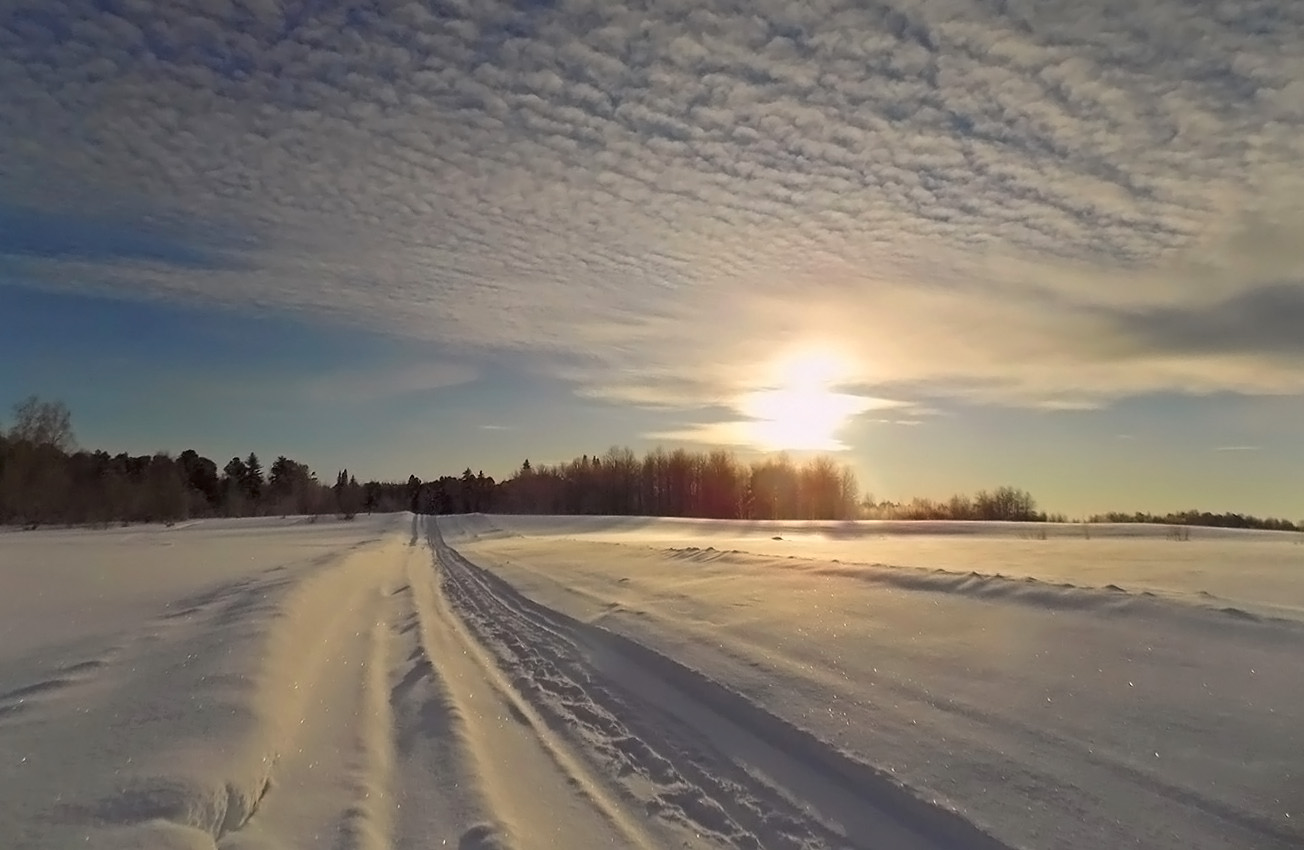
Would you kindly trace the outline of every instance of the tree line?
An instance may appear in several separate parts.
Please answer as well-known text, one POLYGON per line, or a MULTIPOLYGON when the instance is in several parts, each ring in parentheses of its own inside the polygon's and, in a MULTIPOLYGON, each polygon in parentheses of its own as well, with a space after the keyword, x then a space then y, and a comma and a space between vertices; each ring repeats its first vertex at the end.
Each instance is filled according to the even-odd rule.
MULTIPOLYGON (((532 465, 528 459, 503 482, 467 468, 459 475, 445 475, 426 481, 413 474, 405 481, 370 481, 361 484, 345 469, 338 470, 332 483, 321 482, 307 465, 280 455, 265 469, 257 453, 232 458, 221 466, 190 448, 175 456, 165 452, 136 456, 78 449, 67 407, 32 396, 14 407, 11 427, 0 429, 0 525, 101 524, 116 522, 172 522, 189 518, 333 514, 350 519, 359 512, 578 514, 667 516, 757 520, 841 520, 858 519, 1064 522, 1065 516, 1040 511, 1031 493, 1009 486, 938 501, 918 498, 902 503, 860 498, 855 472, 823 455, 799 461, 782 454, 744 462, 729 451, 652 450, 641 456, 621 447, 552 465, 532 465)), ((1162 515, 1110 513, 1091 517, 1090 522, 1133 522, 1304 531, 1304 522, 1193 510, 1162 515)))
POLYGON ((858 486, 853 470, 821 455, 802 462, 780 455, 745 463, 728 451, 717 450, 702 452, 656 449, 639 457, 629 448, 613 448, 600 456, 585 455, 562 464, 533 466, 527 461, 497 489, 497 509, 504 513, 642 515, 737 519, 852 519, 858 516, 858 486))
POLYGON ((1068 520, 1063 514, 1050 514, 1040 511, 1032 494, 1019 488, 1004 486, 992 491, 982 490, 972 496, 965 494, 958 494, 945 501, 917 498, 905 503, 885 501, 879 502, 868 496, 862 504, 861 516, 866 519, 899 520, 1015 521, 1020 522, 1064 522, 1068 520))
MULTIPOLYGON (((1021 521, 1026 522, 1069 522, 1064 514, 1049 514, 1039 510, 1031 493, 1012 487, 1002 487, 992 491, 980 491, 972 496, 960 494, 942 502, 919 497, 904 503, 885 501, 879 502, 868 496, 862 504, 860 515, 863 519, 902 520, 1021 521)), ((1214 513, 1192 509, 1164 514, 1112 512, 1092 515, 1084 521, 1091 524, 1108 523, 1139 523, 1178 526, 1194 526, 1304 532, 1304 521, 1294 522, 1279 518, 1265 518, 1237 513, 1214 513)))
POLYGON ((306 464, 278 456, 266 471, 256 453, 230 459, 219 471, 216 462, 189 448, 175 457, 165 452, 137 456, 78 450, 68 409, 62 404, 31 397, 15 406, 13 425, 0 431, 0 524, 34 527, 51 524, 104 524, 114 522, 170 522, 195 517, 232 517, 293 514, 354 516, 363 507, 363 489, 347 470, 339 470, 333 484, 323 484, 306 464))
POLYGON ((135 456, 77 449, 68 408, 33 397, 15 406, 13 426, 0 432, 0 524, 40 525, 124 522, 171 522, 187 518, 332 513, 349 518, 360 512, 409 510, 429 514, 480 512, 556 514, 654 515, 733 519, 850 519, 858 517, 858 489, 853 471, 822 456, 798 463, 783 455, 745 463, 727 451, 654 450, 639 458, 629 448, 612 448, 602 455, 584 455, 569 462, 535 467, 527 460, 504 482, 466 468, 460 476, 445 475, 426 482, 413 474, 404 482, 359 481, 343 469, 328 486, 305 463, 279 456, 266 469, 256 453, 231 458, 223 466, 189 448, 175 457, 165 452, 135 456))
POLYGON ((1115 512, 1093 515, 1088 521, 1094 523, 1142 523, 1223 528, 1286 531, 1304 531, 1304 520, 1297 522, 1271 517, 1265 518, 1237 513, 1214 513, 1192 509, 1162 515, 1142 512, 1128 514, 1115 512))

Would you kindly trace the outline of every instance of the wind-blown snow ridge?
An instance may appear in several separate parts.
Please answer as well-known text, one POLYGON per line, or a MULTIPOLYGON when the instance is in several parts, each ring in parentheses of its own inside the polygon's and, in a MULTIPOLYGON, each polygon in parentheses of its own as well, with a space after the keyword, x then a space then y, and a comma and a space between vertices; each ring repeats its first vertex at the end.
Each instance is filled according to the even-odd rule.
POLYGON ((455 601, 464 617, 497 649, 500 661, 552 713, 560 727, 579 727, 619 768, 663 785, 648 807, 718 833, 732 845, 745 848, 826 846, 826 842, 867 848, 875 835, 894 835, 893 846, 991 848, 1007 847, 955 812, 924 801, 891 776, 836 749, 809 732, 775 716, 720 683, 657 652, 599 626, 585 624, 532 602, 443 543, 432 523, 433 543, 455 601), (646 721, 651 709, 670 715, 653 738, 637 738, 619 718, 632 715, 646 721), (677 726, 715 727, 714 747, 705 741, 676 741, 667 734, 677 726), (762 764, 782 765, 784 789, 768 787, 748 771, 762 764), (715 777, 720 761, 731 762, 734 771, 750 780, 746 786, 715 777), (816 794, 775 810, 776 801, 801 790, 816 794), (807 808, 823 813, 847 832, 802 815, 807 808), (744 741, 755 751, 719 749, 720 740, 744 741), (546 667, 552 675, 528 677, 523 671, 546 667), (688 781, 685 774, 708 780, 698 785, 688 781), (588 666, 584 673, 565 672, 588 666))
POLYGON ((1235 606, 1213 594, 1202 591, 1190 597, 1162 596, 1147 590, 1130 590, 1115 584, 1096 587, 1063 582, 1050 582, 1031 576, 1016 578, 999 574, 985 574, 974 571, 963 572, 936 568, 929 570, 876 563, 837 562, 829 563, 790 556, 781 561, 770 557, 751 555, 740 550, 688 547, 665 549, 669 558, 697 563, 723 562, 761 568, 793 568, 792 561, 802 562, 797 568, 817 575, 838 576, 915 591, 950 594, 977 599, 998 600, 1055 610, 1092 611, 1149 618, 1209 615, 1217 618, 1228 617, 1241 622, 1269 622, 1280 627, 1304 629, 1304 621, 1277 616, 1260 615, 1235 606))
MULTIPOLYGON (((449 540, 456 542, 527 535, 557 537, 603 535, 622 535, 647 538, 674 537, 686 539, 733 538, 769 538, 795 536, 804 541, 814 539, 841 540, 867 540, 898 537, 945 537, 1015 539, 1166 539, 1174 526, 1143 523, 1087 523, 1007 522, 952 520, 725 520, 692 518, 613 515, 495 515, 474 513, 450 516, 449 540)), ((1259 540, 1301 541, 1299 532, 1184 526, 1193 540, 1259 540)))
POLYGON ((1118 590, 1120 582, 1210 601, 1192 586, 1227 587, 1254 605, 1270 599, 1293 621, 1299 614, 1300 547, 1262 535, 1191 544, 1155 539, 1046 541, 916 536, 902 542, 841 540, 826 545, 793 529, 774 542, 768 528, 742 534, 736 524, 665 521, 580 518, 451 517, 441 526, 463 554, 534 601, 615 633, 707 675, 793 723, 986 825, 1004 842, 1022 846, 1097 847, 1140 842, 1151 847, 1293 847, 1301 841, 1293 748, 1304 744, 1293 722, 1301 696, 1300 629, 1292 622, 1245 618, 1118 590), (868 546, 914 557, 921 568, 882 568, 924 582, 918 587, 863 580, 863 567, 830 556, 863 558, 868 546), (992 579, 921 567, 931 559, 945 563, 1000 563, 1028 579, 992 579), (986 592, 1050 593, 1053 606, 938 589, 938 583, 986 592), (1099 589, 1060 588, 1085 578, 1099 582, 1099 589), (745 550, 723 555, 707 551, 706 543, 745 550), (480 539, 461 538, 462 526, 471 525, 480 539), (487 526, 500 526, 518 536, 497 536, 487 526))
POLYGON ((1290 626, 1304 621, 1304 583, 1296 580, 1304 566, 1304 536, 1294 533, 1228 529, 1197 529, 1188 542, 1172 542, 1169 527, 1131 524, 1073 525, 946 521, 901 522, 747 521, 636 517, 569 517, 495 516, 475 514, 448 518, 450 540, 459 545, 523 537, 554 541, 580 540, 653 547, 676 559, 700 563, 723 561, 758 571, 768 568, 797 569, 820 575, 852 577, 910 590, 963 594, 976 598, 1039 605, 1058 610, 1079 609, 1158 616, 1211 614, 1217 617, 1290 626))

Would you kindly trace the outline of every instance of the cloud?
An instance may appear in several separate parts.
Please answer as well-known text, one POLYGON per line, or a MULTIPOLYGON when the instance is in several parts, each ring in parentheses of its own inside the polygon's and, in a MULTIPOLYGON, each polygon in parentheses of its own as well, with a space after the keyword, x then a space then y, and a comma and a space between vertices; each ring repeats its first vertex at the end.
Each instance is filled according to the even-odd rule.
POLYGON ((1226 446, 1216 447, 1213 451, 1222 452, 1253 452, 1262 450, 1260 446, 1248 445, 1234 445, 1232 446, 1226 446))
POLYGON ((416 394, 426 393, 470 383, 478 377, 478 372, 472 367, 465 364, 435 361, 407 364, 402 366, 382 365, 367 369, 333 371, 310 379, 300 385, 300 392, 308 400, 320 403, 371 403, 416 394))
POLYGON ((60 5, 16 3, 0 14, 0 190, 26 229, 0 243, 8 273, 33 286, 243 306, 436 341, 467 356, 503 358, 573 381, 582 394, 658 406, 729 408, 756 386, 754 373, 788 347, 813 339, 842 345, 868 395, 952 397, 986 403, 1078 408, 1154 391, 1304 393, 1304 354, 1292 329, 1304 267, 1300 162, 1304 160, 1304 5, 1284 0, 1246 5, 1166 0, 1120 7, 1105 0, 1001 7, 936 0, 904 2, 646 3, 635 9, 607 2, 324 5, 69 1, 60 5), (60 236, 60 220, 98 223, 60 236))
MULTIPOLYGON (((644 434, 647 439, 744 447, 761 451, 792 450, 836 452, 851 448, 837 436, 852 420, 869 411, 888 410, 907 410, 910 405, 901 401, 857 395, 819 386, 800 386, 750 392, 742 395, 733 404, 736 412, 746 418, 711 422, 686 424, 680 427, 644 434)), ((890 420, 900 424, 917 424, 917 420, 890 420)))
POLYGON ((1117 320, 1124 332, 1134 337, 1147 349, 1194 355, 1211 353, 1288 358, 1304 358, 1304 280, 1297 282, 1272 284, 1240 293, 1214 303, 1188 306, 1167 306, 1119 316, 1117 320))
POLYGON ((74 211, 60 213, 12 206, 0 202, 0 257, 90 261, 102 263, 147 263, 183 270, 203 270, 242 269, 241 264, 227 253, 212 233, 201 236, 172 232, 143 220, 124 220, 83 216, 74 211))
POLYGON ((724 446, 764 452, 775 451, 790 451, 839 452, 850 450, 850 446, 834 435, 824 433, 805 435, 786 435, 782 441, 776 442, 763 424, 752 420, 737 420, 722 422, 691 424, 682 427, 648 433, 643 435, 646 439, 699 444, 709 446, 724 446))

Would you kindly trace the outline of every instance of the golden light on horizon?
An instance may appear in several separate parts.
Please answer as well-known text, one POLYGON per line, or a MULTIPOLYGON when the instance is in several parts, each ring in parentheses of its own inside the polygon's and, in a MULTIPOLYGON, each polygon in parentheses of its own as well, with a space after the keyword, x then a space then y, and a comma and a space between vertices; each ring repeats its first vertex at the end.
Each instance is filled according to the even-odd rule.
POLYGON ((767 450, 838 451, 847 448, 836 435, 855 415, 875 406, 872 399, 837 391, 837 387, 847 381, 852 373, 851 364, 835 352, 824 349, 802 350, 781 360, 774 367, 775 379, 770 388, 749 393, 742 398, 740 408, 750 420, 747 424, 751 443, 767 450))

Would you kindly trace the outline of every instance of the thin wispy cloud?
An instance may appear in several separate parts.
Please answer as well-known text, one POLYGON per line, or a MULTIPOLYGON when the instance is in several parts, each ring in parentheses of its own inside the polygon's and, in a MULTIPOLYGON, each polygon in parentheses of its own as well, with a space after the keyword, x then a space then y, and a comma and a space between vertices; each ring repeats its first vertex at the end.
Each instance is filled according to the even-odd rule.
MULTIPOLYGON (((838 436, 852 418, 871 411, 888 410, 907 410, 909 405, 901 401, 842 393, 817 386, 811 388, 789 388, 766 390, 743 394, 736 403, 735 412, 744 418, 690 425, 644 434, 649 439, 733 446, 764 450, 789 448, 803 450, 839 452, 851 448, 838 436)), ((889 420, 894 423, 915 424, 918 420, 889 420)))
MULTIPOLYGON (((0 237, 0 275, 29 285, 244 306, 428 339, 467 356, 505 357, 573 382, 578 392, 624 402, 675 407, 734 405, 752 389, 750 373, 779 349, 813 339, 839 342, 866 397, 906 398, 925 386, 932 397, 1070 410, 1153 391, 1304 393, 1304 245, 1295 237, 1304 221, 1304 5, 1296 2, 1002 3, 908 0, 867 5, 849 0, 617 4, 596 0, 556 3, 130 3, 20 2, 0 11, 0 221, 58 221, 76 240, 51 243, 48 226, 0 237)), ((428 382, 413 374, 395 388, 428 382)))
POLYGON ((1222 446, 1215 448, 1215 451, 1220 452, 1256 452, 1261 450, 1261 446, 1249 445, 1232 445, 1230 446, 1222 446))
POLYGON ((417 362, 400 366, 382 364, 369 368, 330 371, 303 382, 298 388, 305 400, 316 402, 371 403, 417 394, 426 393, 470 383, 478 377, 478 372, 472 367, 465 364, 444 362, 417 362))

